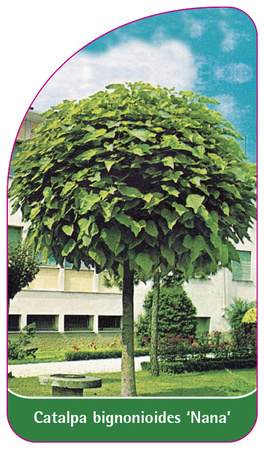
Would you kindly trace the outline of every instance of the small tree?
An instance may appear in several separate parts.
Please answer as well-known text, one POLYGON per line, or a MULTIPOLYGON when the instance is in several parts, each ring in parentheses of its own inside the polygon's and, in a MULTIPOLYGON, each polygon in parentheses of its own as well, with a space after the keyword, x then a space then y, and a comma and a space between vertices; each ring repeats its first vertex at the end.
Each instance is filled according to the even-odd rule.
POLYGON ((256 303, 255 301, 250 302, 244 299, 240 298, 235 298, 234 297, 233 302, 230 306, 231 307, 226 308, 226 314, 227 320, 232 330, 240 330, 242 327, 242 322, 243 318, 245 315, 250 309, 255 307, 256 303))
POLYGON ((16 294, 29 284, 35 277, 39 270, 38 264, 36 262, 33 255, 30 252, 28 246, 25 242, 20 242, 15 246, 10 244, 8 247, 8 310, 9 312, 10 300, 14 298, 16 294))
MULTIPOLYGON (((184 339, 196 334, 197 320, 196 315, 197 311, 195 306, 187 295, 182 285, 172 283, 169 285, 162 285, 160 289, 160 293, 158 311, 158 323, 157 327, 158 331, 158 340, 167 334, 172 334, 176 335, 181 334, 184 339)), ((154 289, 149 292, 145 298, 144 304, 145 314, 140 317, 136 325, 138 339, 142 346, 145 341, 150 341, 151 333, 151 315, 153 299, 156 291, 154 289)))
POLYGON ((241 137, 232 126, 217 112, 207 107, 205 103, 218 104, 216 100, 203 97, 188 91, 177 93, 173 89, 154 87, 147 83, 137 82, 112 85, 80 102, 66 101, 44 113, 44 121, 32 139, 24 142, 16 164, 17 174, 11 186, 10 196, 14 201, 13 212, 20 208, 24 221, 29 221, 28 238, 45 259, 52 255, 59 264, 63 264, 65 258, 78 270, 82 262, 86 265, 95 265, 99 272, 106 269, 112 274, 118 274, 123 280, 123 311, 122 396, 135 395, 133 340, 133 285, 135 272, 141 281, 151 279, 158 267, 163 277, 176 268, 187 278, 193 273, 211 273, 221 265, 231 268, 231 259, 239 260, 233 243, 249 237, 248 230, 256 213, 254 204, 256 172, 255 166, 248 163, 236 139, 241 137))

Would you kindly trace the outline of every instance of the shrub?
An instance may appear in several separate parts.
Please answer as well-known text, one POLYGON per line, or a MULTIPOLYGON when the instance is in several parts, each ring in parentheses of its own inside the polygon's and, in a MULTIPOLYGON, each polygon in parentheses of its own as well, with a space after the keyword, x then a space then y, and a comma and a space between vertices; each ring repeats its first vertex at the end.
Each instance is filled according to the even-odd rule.
POLYGON ((234 298, 232 303, 229 308, 226 308, 226 317, 229 324, 232 330, 238 330, 243 327, 242 326, 242 320, 246 312, 250 309, 255 307, 256 303, 255 301, 249 302, 246 300, 239 298, 234 298))
POLYGON ((15 246, 9 244, 8 249, 8 305, 10 301, 14 296, 30 283, 35 277, 39 270, 39 266, 35 260, 33 255, 25 242, 20 242, 15 246))
POLYGON ((29 348, 27 347, 30 343, 36 332, 36 327, 35 323, 31 323, 33 324, 28 325, 23 328, 19 334, 18 340, 14 341, 8 340, 8 358, 14 360, 19 359, 23 359, 30 356, 34 358, 37 356, 35 354, 38 348, 29 348))
MULTIPOLYGON (((171 284, 162 285, 160 289, 158 312, 158 333, 159 339, 168 333, 176 335, 180 334, 185 337, 195 334, 197 325, 196 309, 192 302, 184 290, 182 285, 175 283, 169 283, 171 284)), ((145 347, 149 344, 151 331, 151 311, 154 292, 151 289, 145 298, 144 303, 145 315, 140 315, 136 324, 136 334, 139 345, 145 347)))
MULTIPOLYGON (((95 359, 119 358, 120 358, 122 353, 121 349, 109 348, 110 349, 94 350, 77 350, 79 351, 73 350, 69 351, 65 353, 65 357, 66 361, 88 360, 95 359)), ((148 354, 148 351, 145 349, 135 349, 134 356, 144 356, 148 354)))
MULTIPOLYGON (((159 365, 161 372, 172 374, 180 374, 186 372, 201 372, 208 371, 229 369, 230 370, 237 369, 241 369, 252 368, 256 367, 256 358, 241 359, 243 358, 225 359, 205 358, 207 359, 191 359, 184 361, 170 361, 168 362, 164 361, 159 363, 159 365)), ((146 371, 150 370, 150 362, 142 362, 141 365, 142 370, 146 371)))
POLYGON ((250 356, 256 357, 257 345, 257 336, 256 327, 252 327, 247 333, 244 328, 237 330, 233 330, 231 333, 231 339, 233 346, 232 352, 234 356, 242 358, 247 358, 250 356))
POLYGON ((231 335, 231 340, 227 341, 223 340, 222 334, 217 331, 210 333, 203 332, 200 336, 192 336, 185 338, 181 335, 174 336, 167 334, 159 343, 159 357, 162 367, 166 367, 171 371, 170 367, 176 363, 178 368, 180 362, 185 364, 186 371, 190 365, 195 364, 196 368, 200 371, 200 367, 205 367, 203 361, 209 360, 209 356, 212 361, 225 361, 234 359, 238 360, 249 359, 256 359, 256 330, 255 326, 251 331, 246 333, 244 329, 238 330, 232 330, 231 335), (202 361, 201 366, 198 361, 202 361))

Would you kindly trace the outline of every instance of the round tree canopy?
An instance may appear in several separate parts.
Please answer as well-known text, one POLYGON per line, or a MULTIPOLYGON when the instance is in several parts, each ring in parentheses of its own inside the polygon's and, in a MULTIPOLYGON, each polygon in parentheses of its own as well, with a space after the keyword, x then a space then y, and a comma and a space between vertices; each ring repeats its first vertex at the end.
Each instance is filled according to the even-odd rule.
POLYGON ((237 141, 241 136, 215 109, 217 101, 187 91, 178 93, 172 89, 153 87, 149 84, 138 82, 108 86, 105 90, 80 101, 65 101, 44 113, 44 121, 36 131, 36 135, 23 143, 22 150, 15 163, 17 174, 10 190, 10 197, 14 200, 13 211, 21 209, 24 220, 30 222, 28 239, 47 259, 52 255, 60 265, 66 259, 78 269, 82 262, 86 265, 95 264, 99 272, 107 268, 110 273, 121 274, 124 262, 128 260, 131 270, 135 270, 141 280, 149 279, 159 266, 162 276, 175 268, 187 277, 194 273, 213 273, 220 265, 230 267, 232 259, 239 260, 233 244, 248 237, 248 230, 255 215, 255 189, 256 167, 247 161, 237 141))
POLYGON ((251 309, 247 311, 243 317, 242 322, 243 323, 256 323, 257 321, 257 309, 255 308, 251 308, 251 309))

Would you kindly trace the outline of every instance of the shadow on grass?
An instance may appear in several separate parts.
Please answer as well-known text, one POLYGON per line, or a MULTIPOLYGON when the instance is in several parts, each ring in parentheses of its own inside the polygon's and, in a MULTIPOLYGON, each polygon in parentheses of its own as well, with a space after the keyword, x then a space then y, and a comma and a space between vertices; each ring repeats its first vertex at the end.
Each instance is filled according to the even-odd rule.
MULTIPOLYGON (((207 373, 198 373, 175 375, 166 375, 162 373, 160 377, 152 378, 148 373, 142 372, 136 372, 136 385, 138 397, 234 397, 247 394, 253 391, 256 387, 255 370, 252 369, 248 370, 233 372, 227 371, 207 373)), ((27 397, 52 397, 51 387, 41 385, 38 377, 30 377, 26 378, 13 378, 9 379, 9 388, 13 393, 27 397)), ((97 389, 85 389, 83 393, 83 397, 120 397, 121 389, 121 377, 120 373, 101 373, 96 375, 102 379, 102 387, 97 389)))

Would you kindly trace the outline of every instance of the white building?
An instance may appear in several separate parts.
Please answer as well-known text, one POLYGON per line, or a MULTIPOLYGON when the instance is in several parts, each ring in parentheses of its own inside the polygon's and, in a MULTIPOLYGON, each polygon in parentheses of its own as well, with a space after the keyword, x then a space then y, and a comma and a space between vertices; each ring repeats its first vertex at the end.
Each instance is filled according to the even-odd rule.
MULTIPOLYGON (((62 269, 51 257, 47 265, 40 265, 40 270, 35 279, 29 286, 16 295, 10 303, 9 320, 9 332, 18 331, 28 324, 35 322, 38 331, 68 332, 79 331, 96 332, 120 330, 121 326, 122 314, 121 292, 115 287, 110 289, 104 286, 104 273, 96 274, 94 269, 81 268, 80 271, 73 270, 68 263, 62 269)), ((225 308, 230 305, 234 297, 240 297, 249 301, 255 300, 256 296, 256 232, 254 228, 251 232, 252 243, 247 241, 244 245, 237 245, 241 263, 234 263, 233 274, 226 269, 222 269, 214 276, 204 279, 193 279, 185 284, 185 289, 192 300, 197 309, 199 329, 213 331, 227 331, 229 327, 224 317, 225 308)), ((33 130, 41 120, 38 114, 30 110, 21 127, 14 151, 14 155, 20 142, 31 136, 33 130)), ((23 236, 23 229, 24 225, 21 220, 21 215, 19 211, 12 216, 9 209, 8 222, 9 240, 14 242, 23 236)), ((135 305, 134 316, 136 321, 139 314, 143 312, 142 306, 146 294, 151 287, 150 282, 146 285, 141 284, 135 288, 135 305)), ((11 184, 14 173, 12 168, 9 181, 11 184)))

